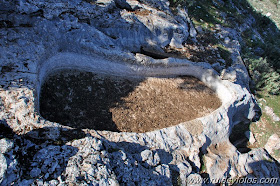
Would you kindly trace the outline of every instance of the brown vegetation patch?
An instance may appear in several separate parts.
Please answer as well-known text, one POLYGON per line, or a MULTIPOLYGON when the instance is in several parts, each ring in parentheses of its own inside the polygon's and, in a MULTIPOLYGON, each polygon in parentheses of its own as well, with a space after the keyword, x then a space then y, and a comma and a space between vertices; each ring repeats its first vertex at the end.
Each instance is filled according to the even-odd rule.
POLYGON ((149 78, 138 79, 98 75, 87 72, 68 71, 64 72, 51 76, 42 87, 40 102, 40 113, 46 119, 76 128, 87 128, 99 130, 103 130, 129 132, 145 132, 172 126, 190 120, 203 116, 210 113, 219 107, 221 103, 214 92, 197 79, 192 77, 160 78, 149 77, 149 78))
POLYGON ((151 14, 152 13, 148 10, 144 9, 138 9, 133 12, 133 13, 140 16, 147 16, 151 14))
POLYGON ((215 37, 212 32, 207 32, 202 34, 198 34, 196 37, 196 41, 189 39, 184 43, 184 47, 182 48, 175 48, 168 45, 164 48, 164 52, 166 53, 166 56, 177 58, 182 58, 187 59, 194 62, 207 62, 211 64, 217 63, 219 61, 224 60, 226 65, 231 63, 230 53, 226 48, 222 48, 215 37))

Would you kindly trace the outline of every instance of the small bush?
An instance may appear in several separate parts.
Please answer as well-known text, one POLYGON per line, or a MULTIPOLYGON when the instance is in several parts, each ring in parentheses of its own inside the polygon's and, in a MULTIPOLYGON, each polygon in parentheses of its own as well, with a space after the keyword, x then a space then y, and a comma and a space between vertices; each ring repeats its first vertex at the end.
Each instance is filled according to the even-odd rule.
POLYGON ((248 68, 253 80, 255 81, 257 90, 262 90, 274 95, 279 94, 280 90, 280 74, 272 68, 271 68, 269 62, 268 64, 267 59, 259 58, 255 58, 251 55, 248 56, 250 57, 245 58, 245 62, 248 67, 248 68))
POLYGON ((280 88, 280 74, 274 71, 275 72, 268 73, 264 75, 265 81, 265 89, 271 94, 275 94, 273 95, 279 94, 280 88))

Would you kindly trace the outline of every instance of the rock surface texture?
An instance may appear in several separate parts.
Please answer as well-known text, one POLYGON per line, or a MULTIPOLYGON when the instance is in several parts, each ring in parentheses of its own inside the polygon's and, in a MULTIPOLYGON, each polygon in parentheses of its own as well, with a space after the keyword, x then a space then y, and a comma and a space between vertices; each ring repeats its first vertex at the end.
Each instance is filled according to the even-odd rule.
MULTIPOLYGON (((173 48, 182 49, 186 40, 197 36, 188 16, 187 10, 179 8, 175 11, 171 11, 168 0, 98 0, 42 1, 32 0, 8 1, 0 0, 0 66, 1 73, 0 84, 0 128, 0 185, 159 185, 186 184, 202 178, 201 170, 205 165, 208 178, 217 180, 227 178, 237 179, 243 177, 270 178, 279 177, 279 170, 275 163, 265 151, 260 148, 242 155, 229 141, 229 136, 234 125, 257 120, 260 116, 260 110, 249 90, 249 77, 239 54, 240 47, 237 40, 226 40, 226 44, 232 48, 233 63, 230 67, 211 65, 206 62, 193 62, 175 56, 165 52, 164 47, 169 46, 173 48), (72 128, 48 121, 41 117, 39 109, 40 88, 49 74, 62 69, 72 69, 104 74, 131 77, 146 77, 191 75, 199 79, 215 91, 222 103, 218 109, 206 116, 182 123, 175 126, 145 133, 114 132, 72 128)), ((234 29, 220 28, 218 34, 222 37, 234 38, 234 29)))

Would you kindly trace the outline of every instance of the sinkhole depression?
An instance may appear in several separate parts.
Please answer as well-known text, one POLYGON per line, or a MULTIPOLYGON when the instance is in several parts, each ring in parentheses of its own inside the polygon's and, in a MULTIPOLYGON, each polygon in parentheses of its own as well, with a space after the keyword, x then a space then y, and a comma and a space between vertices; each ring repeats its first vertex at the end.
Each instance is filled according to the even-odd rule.
POLYGON ((118 76, 114 74, 105 74, 80 70, 64 69, 49 74, 41 87, 39 103, 41 116, 50 121, 55 122, 75 128, 113 131, 116 132, 136 132, 141 133, 173 126, 209 114, 221 106, 221 102, 213 90, 208 87, 201 81, 194 77, 190 76, 154 77, 134 77, 118 76))

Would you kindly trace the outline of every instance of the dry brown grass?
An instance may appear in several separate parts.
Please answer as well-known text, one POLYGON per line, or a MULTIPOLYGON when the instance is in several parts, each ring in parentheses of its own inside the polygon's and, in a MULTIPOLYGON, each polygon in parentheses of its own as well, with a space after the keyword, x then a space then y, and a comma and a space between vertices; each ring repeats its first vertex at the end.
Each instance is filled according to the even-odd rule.
POLYGON ((146 132, 171 126, 209 114, 220 106, 221 102, 213 91, 196 78, 190 77, 164 78, 128 79, 104 76, 100 76, 95 74, 82 72, 68 73, 63 72, 64 75, 60 74, 53 76, 47 81, 43 87, 40 102, 41 102, 40 109, 42 116, 49 120, 53 121, 76 128, 87 128, 99 130, 104 130, 128 132, 146 132))

